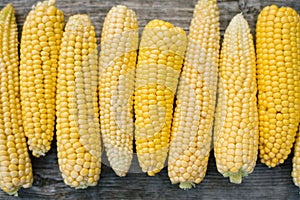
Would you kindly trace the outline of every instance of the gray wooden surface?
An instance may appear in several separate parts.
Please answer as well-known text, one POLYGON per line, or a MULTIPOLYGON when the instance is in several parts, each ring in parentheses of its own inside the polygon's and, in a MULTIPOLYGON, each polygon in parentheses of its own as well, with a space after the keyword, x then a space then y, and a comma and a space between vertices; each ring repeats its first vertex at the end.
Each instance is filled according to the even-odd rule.
MULTIPOLYGON (((149 177, 145 174, 141 173, 130 173, 125 177, 121 178, 116 176, 112 170, 103 163, 101 178, 97 187, 91 187, 85 190, 75 190, 65 185, 64 184, 59 171, 57 161, 55 140, 52 145, 52 149, 44 158, 32 158, 34 177, 34 182, 32 187, 28 189, 21 189, 19 192, 19 198, 26 199, 300 199, 299 190, 292 182, 291 173, 291 162, 292 154, 284 164, 272 169, 269 169, 258 161, 257 165, 253 173, 243 180, 241 185, 230 184, 227 178, 223 177, 217 172, 213 156, 210 157, 207 175, 201 184, 197 185, 194 189, 187 191, 180 190, 177 185, 172 185, 168 178, 166 168, 154 177, 149 177)), ((134 9, 137 15, 141 32, 146 23, 155 18, 163 19, 183 28, 188 32, 188 29, 196 0, 161 0, 157 1, 145 0, 128 0, 124 1, 118 0, 106 1, 86 0, 58 0, 57 6, 65 12, 66 19, 71 15, 81 13, 89 14, 96 29, 98 39, 99 39, 104 19, 108 11, 113 5, 122 4, 134 9)), ((224 31, 230 20, 235 14, 243 12, 251 27, 254 35, 256 19, 259 12, 266 5, 273 4, 291 6, 300 14, 300 0, 219 0, 218 3, 220 9, 221 33, 223 36, 224 31)), ((0 9, 10 2, 15 6, 19 30, 21 30, 24 20, 35 0, 0 0, 0 9)), ((0 199, 18 199, 14 197, 10 197, 0 190, 0 199)))

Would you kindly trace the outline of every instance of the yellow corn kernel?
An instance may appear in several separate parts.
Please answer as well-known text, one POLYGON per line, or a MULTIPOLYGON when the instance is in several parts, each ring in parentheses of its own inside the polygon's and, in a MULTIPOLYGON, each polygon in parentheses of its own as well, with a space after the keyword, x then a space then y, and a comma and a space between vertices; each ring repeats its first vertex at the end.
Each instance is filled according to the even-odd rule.
POLYGON ((258 148, 258 119, 256 93, 257 92, 256 79, 256 66, 254 45, 252 36, 247 22, 241 14, 237 14, 231 21, 225 32, 220 58, 219 72, 218 97, 215 119, 214 140, 214 152, 218 171, 224 176, 230 178, 230 182, 238 184, 242 182, 242 177, 247 175, 252 172, 256 164, 258 148))
POLYGON ((300 29, 296 27, 300 22, 298 14, 292 8, 286 7, 279 8, 275 5, 264 7, 259 15, 256 27, 257 70, 258 90, 259 135, 260 134, 259 144, 260 156, 261 162, 266 164, 269 167, 274 167, 284 162, 290 153, 294 142, 299 122, 300 104, 300 81, 299 66, 300 62, 299 55, 299 35, 300 29))
POLYGON ((98 182, 101 169, 101 155, 100 132, 100 125, 98 115, 98 101, 97 97, 98 75, 98 63, 97 42, 94 27, 87 15, 75 15, 70 17, 66 25, 62 40, 58 65, 57 91, 56 100, 56 111, 57 121, 56 125, 58 160, 60 170, 64 179, 65 184, 69 185, 76 188, 85 188, 89 186, 95 186, 98 182))
POLYGON ((215 110, 216 95, 218 74, 219 45, 220 41, 219 22, 219 12, 216 0, 199 0, 195 8, 193 18, 190 26, 184 63, 180 80, 178 86, 176 106, 172 126, 171 138, 168 165, 168 174, 172 183, 180 183, 179 187, 183 189, 190 189, 195 183, 197 184, 201 182, 205 176, 211 147, 213 118, 215 110))
POLYGON ((64 24, 64 17, 63 12, 55 7, 56 0, 48 0, 50 1, 39 2, 28 15, 24 23, 22 34, 21 45, 20 80, 22 116, 25 134, 28 139, 29 148, 34 156, 43 156, 50 150, 54 132, 55 110, 55 98, 58 55, 62 37, 64 24))
POLYGON ((100 115, 101 131, 104 145, 110 165, 117 175, 121 176, 125 176, 129 169, 131 163, 133 152, 133 131, 134 126, 133 115, 133 104, 134 82, 138 43, 138 25, 136 16, 134 11, 124 6, 116 6, 109 11, 105 19, 101 39, 101 49, 99 61, 100 69, 99 97, 100 115))
POLYGON ((14 9, 12 5, 10 3, 0 11, 0 186, 2 190, 10 195, 18 195, 17 193, 20 187, 26 188, 31 187, 33 180, 31 161, 28 152, 26 141, 22 124, 21 114, 19 80, 18 42, 18 33, 14 9))
POLYGON ((136 71, 135 94, 134 99, 135 121, 135 137, 138 160, 143 172, 147 172, 151 176, 159 172, 163 167, 167 156, 170 137, 170 129, 171 125, 174 96, 177 87, 178 79, 180 74, 186 47, 186 35, 183 29, 176 27, 169 23, 161 20, 153 20, 146 25, 142 35, 136 71))

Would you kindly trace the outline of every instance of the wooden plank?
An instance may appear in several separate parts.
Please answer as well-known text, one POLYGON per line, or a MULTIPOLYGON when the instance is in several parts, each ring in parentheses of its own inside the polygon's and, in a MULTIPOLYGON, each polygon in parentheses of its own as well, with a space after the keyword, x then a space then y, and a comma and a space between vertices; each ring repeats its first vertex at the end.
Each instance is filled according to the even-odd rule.
MULTIPOLYGON (((34 185, 29 189, 20 189, 19 196, 26 199, 76 199, 80 200, 85 199, 174 199, 190 199, 194 198, 199 199, 257 199, 299 199, 299 189, 294 186, 290 175, 291 171, 291 155, 284 165, 270 169, 258 162, 254 172, 244 179, 241 185, 230 184, 227 178, 223 177, 217 172, 213 156, 210 157, 208 170, 205 178, 202 183, 192 190, 186 191, 180 190, 177 185, 171 185, 167 175, 166 168, 160 173, 153 177, 149 177, 145 174, 141 173, 130 173, 125 177, 121 178, 116 176, 110 168, 104 165, 102 170, 100 183, 95 187, 91 187, 85 190, 75 190, 65 185, 64 184, 58 169, 55 145, 45 158, 32 158, 34 174, 34 185)), ((0 194, 0 199, 16 199, 13 197, 9 197, 1 191, 0 194)))
MULTIPOLYGON (((82 13, 89 14, 95 27, 98 38, 100 38, 101 31, 105 16, 111 7, 118 4, 123 4, 135 10, 139 21, 140 32, 141 32, 146 23, 155 18, 163 19, 183 28, 187 31, 192 17, 194 6, 198 0, 175 0, 171 1, 165 0, 154 1, 150 0, 127 0, 123 1, 117 0, 107 0, 103 1, 97 0, 90 1, 68 0, 57 0, 57 6, 64 11, 67 20, 70 15, 82 13)), ((253 32, 253 34, 257 16, 260 11, 264 6, 273 4, 289 6, 293 7, 300 14, 300 0, 264 0, 266 1, 258 0, 219 0, 218 3, 220 11, 220 15, 221 33, 223 34, 226 27, 233 16, 238 13, 243 12, 253 32)), ((36 1, 34 0, 2 0, 0 3, 1 8, 11 1, 16 10, 16 15, 20 31, 26 16, 36 1)))
MULTIPOLYGON (((217 171, 213 155, 210 157, 207 175, 201 184, 192 190, 186 191, 180 190, 177 185, 172 185, 169 181, 166 168, 160 173, 153 177, 149 177, 145 174, 141 173, 136 173, 138 168, 136 160, 133 164, 131 171, 126 177, 121 178, 116 176, 112 170, 104 162, 101 175, 101 179, 98 185, 84 190, 75 190, 65 185, 59 171, 57 161, 55 140, 52 145, 52 149, 44 158, 32 158, 34 174, 34 183, 32 187, 28 189, 21 189, 18 195, 24 199, 190 199, 194 198, 199 199, 284 199, 299 199, 299 189, 293 184, 291 176, 291 155, 285 163, 273 169, 269 169, 258 161, 255 171, 244 179, 241 185, 230 184, 227 178, 222 177, 217 171)), ((96 29, 98 39, 100 38, 101 30, 105 16, 109 9, 114 5, 123 4, 135 10, 137 14, 139 22, 140 32, 148 21, 155 18, 163 19, 183 28, 188 32, 189 23, 192 17, 194 6, 197 0, 175 0, 171 1, 165 0, 154 1, 150 0, 127 0, 123 1, 117 0, 92 0, 81 1, 77 0, 58 0, 57 6, 64 11, 67 20, 69 16, 73 14, 84 13, 89 14, 96 29)), ((275 3, 279 5, 291 6, 300 13, 300 0, 218 0, 220 11, 221 34, 223 35, 226 27, 233 16, 238 13, 243 12, 254 34, 256 19, 263 6, 275 3)), ((25 18, 31 7, 36 1, 32 0, 0 0, 0 9, 7 3, 11 2, 15 6, 19 30, 21 30, 25 18)), ((0 199, 17 199, 13 197, 9 197, 4 192, 0 191, 0 199)))

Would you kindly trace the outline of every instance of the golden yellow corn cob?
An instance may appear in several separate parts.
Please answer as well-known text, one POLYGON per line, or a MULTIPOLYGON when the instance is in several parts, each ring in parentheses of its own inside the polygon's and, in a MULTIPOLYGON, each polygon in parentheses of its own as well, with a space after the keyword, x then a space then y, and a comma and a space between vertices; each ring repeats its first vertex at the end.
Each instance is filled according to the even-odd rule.
POLYGON ((219 72, 218 99, 215 118, 214 141, 214 152, 218 171, 224 176, 230 178, 230 182, 238 184, 242 182, 242 177, 247 175, 252 172, 256 164, 258 148, 258 119, 256 94, 257 90, 256 81, 256 60, 253 39, 247 22, 241 14, 237 14, 231 21, 225 32, 220 58, 219 72))
POLYGON ((57 147, 59 168, 66 184, 76 188, 84 188, 96 185, 99 179, 101 167, 101 154, 100 131, 100 127, 98 115, 97 89, 98 81, 98 65, 97 42, 94 27, 87 15, 75 15, 70 17, 67 24, 63 35, 59 59, 56 102, 57 130, 57 147))
POLYGON ((284 162, 290 153, 294 142, 297 129, 299 124, 300 102, 299 45, 299 27, 299 17, 294 9, 287 7, 283 7, 279 8, 275 5, 265 7, 259 15, 256 28, 257 67, 258 81, 258 100, 259 122, 259 131, 260 135, 259 146, 261 162, 266 164, 269 167, 274 167, 279 164, 284 162))
POLYGON ((178 79, 182 66, 184 53, 186 48, 186 35, 183 29, 176 27, 169 23, 161 20, 153 20, 146 25, 142 35, 136 72, 135 93, 134 100, 135 118, 135 134, 137 154, 140 165, 143 171, 148 173, 148 175, 152 176, 163 168, 167 156, 170 137, 170 129, 172 118, 172 114, 174 95, 177 87, 178 79))
POLYGON ((21 92, 21 99, 23 122, 26 137, 28 138, 29 149, 32 151, 33 155, 38 157, 45 154, 50 148, 54 133, 55 107, 56 75, 59 49, 63 32, 64 20, 63 12, 55 7, 55 0, 48 0, 50 1, 39 2, 28 15, 25 20, 22 33, 21 46, 20 80, 21 92))
POLYGON ((18 32, 13 5, 9 4, 0 11, 0 186, 3 191, 11 195, 16 195, 20 187, 27 188, 31 186, 33 181, 31 161, 29 156, 21 118, 21 108, 19 96, 19 77, 18 42, 18 32))
POLYGON ((191 188, 194 183, 200 183, 205 176, 211 147, 213 118, 215 110, 216 95, 218 74, 218 65, 220 36, 219 27, 219 12, 216 0, 199 0, 195 8, 193 18, 191 22, 186 54, 183 68, 178 87, 176 106, 172 126, 171 138, 168 165, 168 174, 172 183, 180 183, 179 187, 185 189, 191 188))
POLYGON ((99 96, 100 114, 101 130, 103 141, 108 159, 112 168, 118 176, 125 176, 129 169, 131 163, 133 152, 133 133, 134 129, 133 112, 133 98, 136 60, 137 56, 138 40, 138 25, 136 16, 134 11, 124 6, 116 6, 109 11, 105 19, 102 31, 101 44, 101 49, 99 61, 100 69, 99 96))

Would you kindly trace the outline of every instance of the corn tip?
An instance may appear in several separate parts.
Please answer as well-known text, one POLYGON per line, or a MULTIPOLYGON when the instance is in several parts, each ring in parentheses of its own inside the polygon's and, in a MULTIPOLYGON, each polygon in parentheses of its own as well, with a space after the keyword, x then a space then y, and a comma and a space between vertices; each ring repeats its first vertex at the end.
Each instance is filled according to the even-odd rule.
POLYGON ((195 183, 189 181, 187 182, 182 182, 179 184, 179 188, 185 190, 192 189, 194 187, 195 189, 195 183))
POLYGON ((241 184, 242 182, 242 173, 238 172, 239 173, 233 173, 229 175, 229 179, 231 183, 237 184, 241 184))

